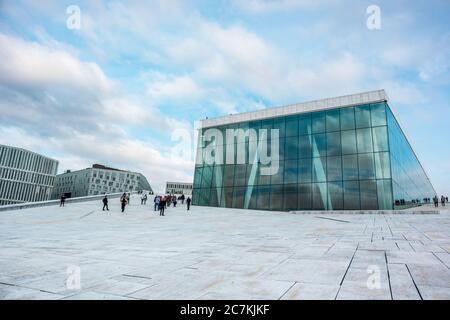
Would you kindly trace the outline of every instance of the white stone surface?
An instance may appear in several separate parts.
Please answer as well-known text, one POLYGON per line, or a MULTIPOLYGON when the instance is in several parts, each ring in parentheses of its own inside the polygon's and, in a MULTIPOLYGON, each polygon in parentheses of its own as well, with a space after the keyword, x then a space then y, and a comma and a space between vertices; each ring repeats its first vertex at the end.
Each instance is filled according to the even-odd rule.
POLYGON ((101 211, 101 202, 92 202, 68 204, 65 208, 45 207, 3 212, 0 215, 0 299, 450 299, 450 212, 442 210, 440 214, 339 214, 302 214, 217 208, 195 207, 189 212, 182 206, 166 209, 166 216, 161 217, 155 212, 151 201, 143 207, 135 197, 124 214, 120 213, 118 200, 111 200, 109 213, 101 211), (67 288, 67 267, 80 267, 81 289, 67 288), (374 265, 379 272, 379 288, 371 289, 366 284, 374 265))

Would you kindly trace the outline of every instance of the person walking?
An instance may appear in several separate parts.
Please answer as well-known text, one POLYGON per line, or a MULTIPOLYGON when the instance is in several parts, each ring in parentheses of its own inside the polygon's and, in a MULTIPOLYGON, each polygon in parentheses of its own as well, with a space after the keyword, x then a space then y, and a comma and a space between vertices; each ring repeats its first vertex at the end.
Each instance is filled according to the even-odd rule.
POLYGON ((141 197, 141 205, 145 204, 144 203, 144 194, 142 194, 141 197))
POLYGON ((147 194, 145 192, 144 194, 144 205, 146 205, 147 198, 147 194))
POLYGON ((441 196, 441 205, 444 206, 445 206, 445 198, 442 194, 441 196))
POLYGON ((109 211, 108 204, 108 199, 106 194, 102 201, 103 203, 103 209, 101 210, 105 211, 105 207, 107 211, 109 211))
POLYGON ((184 194, 183 193, 180 198, 180 199, 182 203, 183 206, 185 198, 184 194))
POLYGON ((176 207, 177 203, 177 197, 175 196, 174 195, 172 199, 174 208, 176 207))
POLYGON ((164 216, 164 214, 166 203, 166 198, 164 197, 163 196, 160 200, 159 209, 160 207, 160 216, 164 216))
POLYGON ((434 199, 433 197, 434 206, 437 207, 438 207, 438 199, 436 195, 435 195, 434 199))
POLYGON ((160 209, 160 198, 157 194, 154 199, 154 211, 158 211, 156 210, 160 209))
POLYGON ((126 198, 127 204, 130 204, 130 193, 128 193, 127 195, 126 193, 126 198))
POLYGON ((64 207, 66 198, 65 194, 61 194, 60 201, 60 207, 64 207))
POLYGON ((189 196, 186 201, 187 205, 187 209, 189 212, 190 209, 191 199, 189 196))
POLYGON ((127 195, 124 193, 120 199, 121 205, 121 212, 123 213, 125 209, 125 207, 127 203, 127 195))

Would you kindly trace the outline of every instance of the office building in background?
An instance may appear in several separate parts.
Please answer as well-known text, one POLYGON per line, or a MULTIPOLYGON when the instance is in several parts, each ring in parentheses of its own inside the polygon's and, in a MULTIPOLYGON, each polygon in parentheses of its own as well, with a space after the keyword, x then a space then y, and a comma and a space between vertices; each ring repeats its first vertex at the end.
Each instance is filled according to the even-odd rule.
POLYGON ((58 166, 58 161, 30 151, 12 146, 0 145, 0 205, 17 204, 27 202, 44 201, 50 199, 58 166))
POLYGON ((95 163, 92 167, 76 171, 66 171, 65 173, 57 175, 55 179, 55 185, 51 199, 57 199, 63 194, 67 197, 78 197, 111 193, 142 191, 153 193, 153 191, 145 176, 140 173, 116 169, 101 165, 95 163))
POLYGON ((192 191, 193 185, 192 183, 180 182, 166 182, 166 194, 171 194, 182 195, 180 194, 188 195, 192 195, 192 191))

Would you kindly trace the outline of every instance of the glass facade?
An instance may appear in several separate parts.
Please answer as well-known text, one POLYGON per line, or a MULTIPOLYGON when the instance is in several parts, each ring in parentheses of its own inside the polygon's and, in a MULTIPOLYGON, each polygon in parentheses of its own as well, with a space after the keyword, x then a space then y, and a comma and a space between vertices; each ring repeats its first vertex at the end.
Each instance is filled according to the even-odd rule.
POLYGON ((387 109, 387 117, 389 130, 390 154, 390 159, 392 174, 392 182, 394 205, 397 208, 413 206, 421 202, 426 198, 432 198, 435 194, 432 185, 424 171, 414 152, 403 133, 391 110, 387 109))
POLYGON ((209 134, 212 128, 203 128, 199 138, 193 188, 192 200, 194 205, 283 211, 298 210, 349 210, 372 209, 393 209, 400 198, 406 204, 413 204, 412 200, 434 196, 434 191, 415 155, 394 118, 386 102, 375 103, 238 123, 234 123, 213 128, 220 132, 220 136, 209 134), (268 165, 262 161, 260 145, 255 146, 265 131, 260 129, 268 129, 267 154, 273 155, 276 151, 272 150, 273 128, 278 134, 278 170, 272 174, 263 174, 268 165), (240 133, 236 131, 236 137, 227 135, 231 130, 243 129, 240 133), (250 134, 252 128, 257 134, 250 134), (210 161, 211 155, 215 161, 210 161))

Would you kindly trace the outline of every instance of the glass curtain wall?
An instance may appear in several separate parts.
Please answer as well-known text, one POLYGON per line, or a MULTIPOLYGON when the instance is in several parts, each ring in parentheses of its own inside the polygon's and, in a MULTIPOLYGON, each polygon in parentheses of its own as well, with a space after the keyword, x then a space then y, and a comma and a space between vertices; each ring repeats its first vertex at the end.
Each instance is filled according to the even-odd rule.
POLYGON ((389 131, 390 151, 390 157, 392 172, 393 196, 395 208, 401 208, 414 206, 428 199, 431 201, 436 193, 424 170, 416 156, 412 148, 408 142, 390 109, 388 109, 387 115, 389 131))
MULTIPOLYGON (((198 159, 195 169, 193 191, 193 205, 270 210, 338 210, 393 209, 393 183, 391 177, 391 161, 397 161, 389 155, 389 140, 392 134, 388 131, 389 108, 385 102, 372 104, 362 105, 248 122, 236 123, 216 128, 222 132, 224 139, 205 141, 204 134, 209 128, 204 128, 199 138, 197 154, 198 159), (255 129, 257 133, 261 129, 279 129, 279 171, 272 175, 261 175, 261 169, 265 167, 258 157, 252 142, 252 136, 241 139, 226 139, 226 129, 255 129), (208 150, 225 154, 226 148, 234 148, 236 157, 238 147, 246 150, 244 163, 227 164, 227 162, 208 164, 202 160, 208 150)), ((395 182, 403 186, 401 181, 395 182)))

